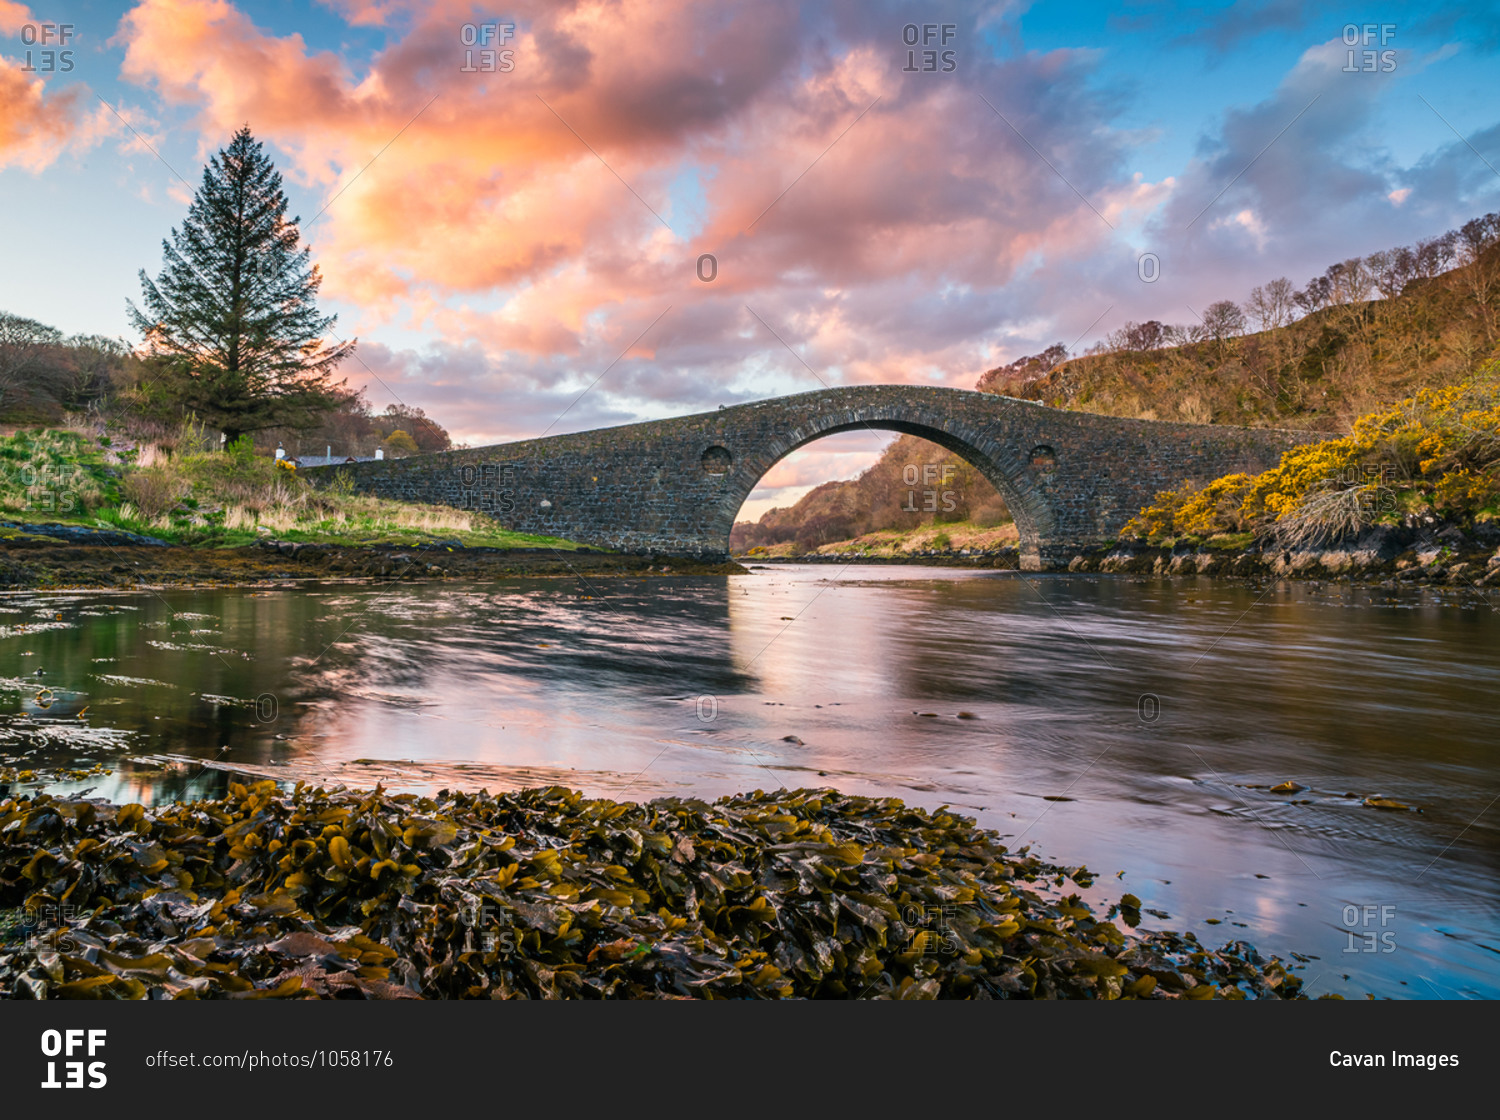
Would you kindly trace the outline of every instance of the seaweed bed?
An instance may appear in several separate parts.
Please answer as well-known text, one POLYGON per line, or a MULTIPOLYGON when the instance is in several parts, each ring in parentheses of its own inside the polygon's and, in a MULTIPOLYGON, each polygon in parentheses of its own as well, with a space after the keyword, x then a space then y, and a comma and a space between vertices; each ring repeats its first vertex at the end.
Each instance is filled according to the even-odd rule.
POLYGON ((715 801, 666 798, 643 804, 588 799, 564 787, 432 797, 264 782, 232 785, 223 799, 126 806, 0 788, 0 906, 11 916, 0 932, 0 991, 14 998, 1301 998, 1299 977, 1240 941, 1209 951, 1190 934, 1136 931, 1140 903, 1128 894, 1102 918, 1065 886, 1091 886, 1088 870, 1050 865, 1022 849, 1012 853, 967 817, 826 790, 758 792, 715 801))

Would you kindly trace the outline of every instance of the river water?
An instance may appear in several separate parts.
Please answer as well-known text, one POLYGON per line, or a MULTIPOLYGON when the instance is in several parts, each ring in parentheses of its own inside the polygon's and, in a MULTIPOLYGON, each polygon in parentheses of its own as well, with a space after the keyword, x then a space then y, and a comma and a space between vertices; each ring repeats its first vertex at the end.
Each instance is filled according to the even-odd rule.
POLYGON ((231 778, 203 761, 412 790, 566 783, 596 795, 643 800, 663 794, 714 796, 757 788, 826 786, 959 810, 1047 858, 1095 871, 1094 901, 1138 895, 1149 927, 1191 930, 1204 942, 1248 941, 1266 954, 1300 957, 1309 993, 1418 999, 1500 996, 1500 711, 1500 617, 1477 591, 1389 593, 1343 587, 853 566, 764 567, 735 577, 602 578, 392 586, 338 584, 176 592, 23 594, 0 597, 0 755, 24 765, 103 765, 111 770, 64 788, 128 802, 219 792, 231 778), (1279 795, 1268 788, 1291 779, 1305 790, 1279 795), (1412 808, 1367 807, 1375 795, 1412 808))

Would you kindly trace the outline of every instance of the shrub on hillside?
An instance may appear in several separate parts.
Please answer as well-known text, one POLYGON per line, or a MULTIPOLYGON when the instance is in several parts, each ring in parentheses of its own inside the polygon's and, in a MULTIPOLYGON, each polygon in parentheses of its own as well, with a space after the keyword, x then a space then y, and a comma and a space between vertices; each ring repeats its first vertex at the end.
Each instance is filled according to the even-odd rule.
POLYGON ((192 487, 171 465, 159 465, 133 471, 127 474, 121 484, 121 493, 125 500, 134 506, 146 520, 153 520, 174 509, 192 487))
POLYGON ((1500 361, 1461 384, 1443 389, 1424 389, 1397 404, 1360 418, 1349 436, 1295 448, 1285 453, 1277 466, 1257 476, 1237 474, 1221 478, 1200 489, 1190 484, 1161 494, 1124 528, 1123 536, 1156 539, 1252 531, 1294 544, 1350 534, 1378 521, 1395 519, 1404 511, 1426 508, 1446 519, 1461 521, 1500 514, 1500 361))

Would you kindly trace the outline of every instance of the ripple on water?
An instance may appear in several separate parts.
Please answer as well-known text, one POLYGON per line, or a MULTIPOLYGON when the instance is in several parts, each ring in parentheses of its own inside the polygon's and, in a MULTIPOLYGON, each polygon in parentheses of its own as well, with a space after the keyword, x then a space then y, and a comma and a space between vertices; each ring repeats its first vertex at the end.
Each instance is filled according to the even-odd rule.
POLYGON ((145 686, 172 689, 178 689, 179 685, 148 678, 141 678, 118 674, 94 674, 95 680, 105 683, 131 687, 145 686))
POLYGON ((14 742, 18 740, 39 740, 49 746, 65 746, 77 749, 125 749, 136 737, 134 730, 92 726, 74 721, 50 721, 33 719, 11 722, 0 731, 5 741, 14 742))

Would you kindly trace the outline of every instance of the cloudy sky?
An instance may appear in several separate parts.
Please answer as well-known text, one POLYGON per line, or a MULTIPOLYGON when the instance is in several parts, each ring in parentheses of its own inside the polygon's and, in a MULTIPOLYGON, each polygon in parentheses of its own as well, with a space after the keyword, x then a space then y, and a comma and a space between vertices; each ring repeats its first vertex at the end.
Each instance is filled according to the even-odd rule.
MULTIPOLYGON (((470 445, 692 412, 837 383, 904 382, 970 387, 982 370, 1060 341, 1079 351, 1131 318, 1191 322, 1193 309, 1283 274, 1300 284, 1335 260, 1426 237, 1500 206, 1500 13, 1496 4, 1371 6, 1278 0, 1204 4, 793 2, 789 0, 527 0, 503 10, 456 0, 145 0, 139 4, 0 0, 0 198, 6 218, 0 307, 71 331, 129 336, 124 304, 139 297, 138 269, 160 270, 160 242, 182 219, 207 157, 247 123, 275 160, 325 279, 323 295, 340 337, 358 336, 358 358, 342 369, 378 409, 395 400, 422 407, 470 445)), ((816 443, 773 470, 744 513, 793 500, 811 484, 862 470, 880 445, 853 434, 816 443)))

